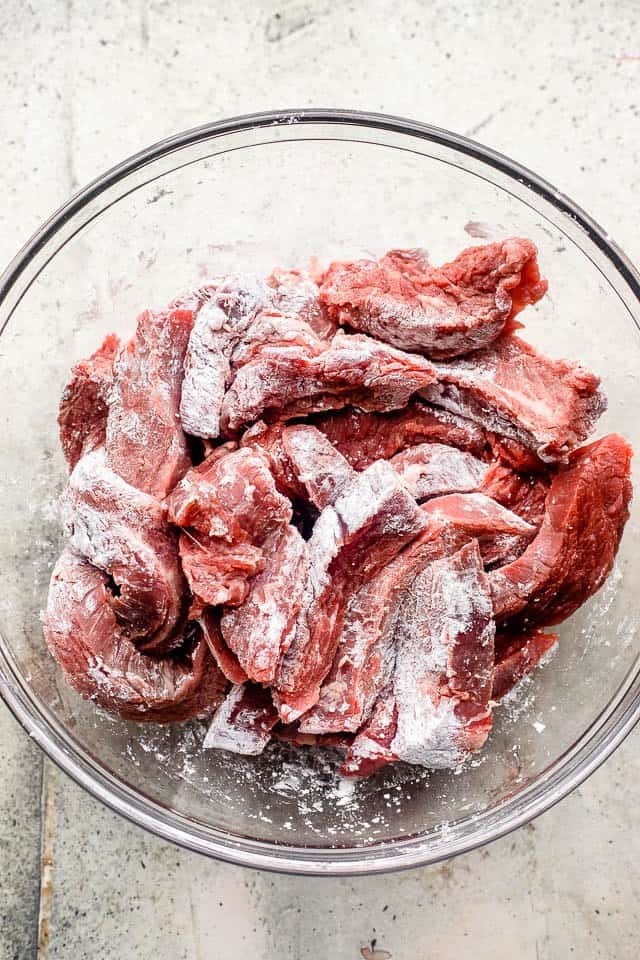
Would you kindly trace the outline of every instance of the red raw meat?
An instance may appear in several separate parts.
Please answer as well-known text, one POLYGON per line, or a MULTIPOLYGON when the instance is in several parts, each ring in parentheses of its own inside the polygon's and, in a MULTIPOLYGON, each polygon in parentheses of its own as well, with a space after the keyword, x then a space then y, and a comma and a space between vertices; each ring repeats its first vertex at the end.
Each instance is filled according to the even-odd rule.
POLYGON ((264 684, 273 683, 279 661, 286 652, 294 636, 297 620, 302 607, 308 572, 307 545, 293 525, 285 525, 275 530, 263 544, 264 569, 251 579, 246 600, 235 609, 226 611, 221 618, 221 631, 227 645, 235 654, 243 669, 251 680, 264 684))
POLYGON ((466 535, 432 519, 421 534, 374 577, 365 583, 351 598, 346 610, 332 667, 321 689, 319 700, 315 707, 301 718, 300 730, 305 733, 324 733, 342 731, 357 731, 368 718, 381 691, 390 679, 395 658, 395 631, 398 608, 403 596, 421 570, 434 560, 456 551, 465 541, 466 535))
POLYGON ((182 527, 192 527, 208 536, 222 538, 231 543, 245 540, 259 545, 275 526, 289 523, 292 514, 291 505, 277 490, 267 460, 260 452, 247 447, 236 450, 221 457, 209 458, 188 472, 166 499, 170 522, 182 527))
POLYGON ((58 419, 62 449, 70 469, 74 468, 79 459, 85 454, 103 445, 105 440, 109 395, 113 382, 113 362, 120 345, 119 338, 114 334, 109 334, 100 348, 90 357, 75 364, 72 370, 72 376, 62 395, 58 419))
POLYGON ((528 543, 535 534, 536 528, 518 515, 505 508, 495 501, 481 493, 453 494, 432 499, 423 504, 422 508, 425 513, 478 539, 482 557, 486 566, 496 566, 522 551, 524 542, 528 543))
POLYGON ((235 654, 229 648, 222 636, 220 628, 220 616, 219 612, 208 606, 197 619, 204 637, 215 660, 225 677, 234 684, 244 684, 248 679, 247 675, 241 666, 235 654))
POLYGON ((45 635, 49 649, 62 668, 67 681, 80 695, 129 720, 166 722, 209 716, 223 699, 227 683, 210 654, 205 641, 195 633, 180 653, 161 658, 141 653, 121 632, 113 610, 113 599, 108 586, 108 576, 67 548, 60 556, 53 571, 45 620, 45 635))
POLYGON ((283 432, 289 428, 285 422, 277 421, 269 425, 260 420, 245 432, 241 440, 241 447, 247 446, 258 450, 267 457, 268 463, 278 491, 290 500, 306 500, 307 492, 303 486, 298 480, 283 444, 283 432))
POLYGON ((231 379, 231 355, 242 335, 246 332, 258 313, 269 300, 269 291, 263 282, 252 276, 225 278, 193 294, 183 303, 195 303, 197 311, 184 362, 184 379, 180 404, 180 418, 185 431, 196 436, 214 438, 219 435, 220 412, 225 391, 231 379))
POLYGON ((382 693, 375 705, 370 719, 356 736, 348 751, 339 772, 346 776, 368 777, 397 758, 391 747, 397 731, 398 711, 391 683, 382 693))
POLYGON ((105 447, 108 465, 128 483, 161 500, 190 467, 186 440, 178 415, 183 377, 183 362, 192 325, 192 312, 187 310, 174 310, 164 313, 143 312, 138 319, 136 335, 117 355, 114 366, 114 380, 107 423, 105 447))
POLYGON ((185 374, 180 411, 183 426, 189 433, 202 437, 218 437, 220 430, 220 416, 224 394, 232 379, 236 367, 249 361, 256 351, 267 343, 278 344, 286 348, 299 344, 315 353, 323 346, 317 335, 325 336, 328 331, 328 322, 318 300, 318 288, 310 278, 296 271, 275 271, 265 282, 251 275, 223 278, 197 291, 182 301, 196 310, 196 317, 185 360, 185 374))
POLYGON ((468 452, 442 443, 423 443, 404 450, 394 456, 390 461, 414 497, 419 501, 456 492, 465 493, 479 490, 490 468, 488 464, 478 459, 468 452))
POLYGON ((267 284, 274 290, 274 301, 273 306, 283 313, 296 316, 309 325, 317 335, 324 339, 330 339, 337 329, 334 322, 330 320, 319 299, 319 288, 309 275, 297 270, 276 269, 267 280, 267 284))
POLYGON ((313 426, 301 424, 287 427, 282 433, 282 446, 297 482, 306 491, 306 499, 315 507, 320 510, 334 503, 338 496, 342 494, 354 479, 355 471, 344 457, 327 439, 324 435, 313 426))
POLYGON ((191 619, 197 618, 205 606, 223 604, 237 607, 245 600, 249 591, 249 579, 264 569, 264 556, 261 548, 245 541, 230 543, 220 538, 212 538, 202 533, 186 529, 181 532, 179 540, 179 551, 183 570, 194 598, 189 614, 191 619))
POLYGON ((424 521, 415 501, 402 486, 393 468, 385 462, 377 462, 356 476, 344 493, 320 514, 309 542, 309 575, 304 606, 306 613, 299 621, 295 637, 280 665, 276 681, 277 694, 274 699, 284 722, 291 722, 317 703, 321 684, 332 664, 345 607, 350 597, 368 577, 373 576, 422 530, 424 521))
POLYGON ((491 728, 491 698, 493 678, 495 632, 489 587, 477 545, 472 541, 452 556, 434 561, 418 574, 403 602, 397 623, 397 651, 391 694, 382 695, 370 723, 356 738, 343 767, 344 772, 353 775, 366 775, 394 758, 430 768, 453 768, 482 747, 491 728))
POLYGON ((547 290, 547 282, 540 279, 536 249, 532 241, 515 238, 484 246, 466 249, 452 262, 437 269, 413 256, 403 257, 401 251, 396 251, 379 261, 338 262, 331 265, 323 281, 320 297, 331 318, 406 350, 417 350, 435 358, 453 357, 484 347, 497 338, 513 318, 526 304, 537 302, 547 290))
POLYGON ((573 613, 603 584, 611 569, 628 516, 632 490, 630 478, 631 449, 622 437, 612 434, 574 452, 567 467, 562 469, 553 477, 546 503, 546 512, 538 534, 519 558, 512 563, 489 574, 496 618, 505 619, 520 614, 527 623, 544 626, 560 623, 573 613))
POLYGON ((70 544, 80 554, 111 577, 119 590, 109 600, 123 630, 142 650, 158 652, 169 650, 180 644, 188 597, 179 562, 176 536, 169 527, 163 509, 158 501, 129 484, 105 465, 105 449, 101 448, 81 458, 71 475, 62 499, 63 518, 70 544))
POLYGON ((488 470, 479 491, 491 498, 509 510, 515 513, 537 528, 541 525, 545 513, 546 501, 550 483, 546 477, 536 476, 524 476, 500 464, 493 464, 488 470))
POLYGON ((326 409, 342 407, 352 402, 359 407, 378 410, 390 410, 406 406, 411 396, 433 381, 434 376, 432 364, 419 356, 404 353, 365 336, 349 336, 339 331, 321 353, 312 353, 308 347, 283 347, 279 345, 266 345, 254 358, 239 369, 222 405, 221 426, 225 436, 235 432, 263 416, 287 419, 326 409))
POLYGON ((534 669, 545 655, 555 646, 559 639, 556 633, 546 633, 539 629, 532 629, 516 635, 508 632, 496 636, 496 657, 493 680, 492 699, 497 702, 505 696, 527 675, 534 669))
POLYGON ((485 446, 485 433, 479 426, 471 421, 417 400, 412 400, 405 408, 390 413, 364 412, 350 408, 318 415, 311 421, 343 455, 355 469, 362 470, 378 459, 390 459, 401 450, 423 442, 441 442, 477 454, 481 453, 485 446))
POLYGON ((270 738, 272 729, 278 721, 278 714, 271 701, 269 691, 251 684, 233 686, 214 716, 204 741, 205 749, 215 748, 245 755, 257 755, 262 753, 270 738))
POLYGON ((452 362, 434 362, 437 380, 421 392, 426 399, 449 410, 478 422, 486 429, 516 441, 531 449, 544 461, 553 461, 561 459, 588 436, 596 420, 606 407, 605 399, 599 388, 599 378, 579 363, 545 357, 517 336, 504 336, 488 348, 452 362))
POLYGON ((516 471, 527 474, 547 474, 550 465, 541 460, 536 453, 517 440, 511 439, 487 430, 487 440, 494 458, 516 471))

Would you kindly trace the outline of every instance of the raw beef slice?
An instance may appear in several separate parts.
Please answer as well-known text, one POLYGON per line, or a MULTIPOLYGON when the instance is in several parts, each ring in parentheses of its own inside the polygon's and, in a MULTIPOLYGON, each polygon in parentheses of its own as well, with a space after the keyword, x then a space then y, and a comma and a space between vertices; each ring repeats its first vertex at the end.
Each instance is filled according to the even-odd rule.
POLYGON ((120 345, 118 337, 112 334, 107 336, 100 348, 90 357, 75 364, 72 370, 72 376, 62 395, 58 419, 62 449, 70 469, 74 468, 81 456, 103 445, 105 440, 109 396, 113 381, 113 362, 120 345))
POLYGON ((392 464, 413 496, 419 501, 456 492, 465 493, 479 490, 490 468, 488 464, 478 459, 468 452, 440 443, 422 443, 402 451, 391 459, 392 464))
POLYGON ((355 469, 362 470, 378 459, 390 459, 400 451, 423 442, 438 442, 466 450, 478 455, 484 450, 486 442, 485 434, 482 428, 470 420, 420 401, 413 400, 402 409, 388 413, 366 412, 349 408, 322 414, 313 418, 313 423, 342 454, 355 469))
POLYGON ((471 541, 453 556, 434 561, 416 577, 402 605, 397 622, 397 653, 392 686, 380 698, 370 721, 357 736, 345 759, 343 771, 350 775, 366 776, 390 760, 401 760, 431 768, 453 768, 482 747, 491 728, 491 697, 493 682, 495 629, 489 588, 477 545, 471 541))
POLYGON ((505 632, 496 636, 496 657, 493 680, 492 699, 498 701, 505 697, 516 685, 536 667, 549 651, 555 648, 559 638, 557 634, 534 628, 520 633, 505 632))
POLYGON ((111 577, 116 589, 110 601, 123 631, 143 650, 158 652, 170 650, 180 643, 187 600, 186 585, 180 569, 176 536, 167 523, 163 509, 158 501, 129 484, 106 465, 104 449, 101 448, 82 457, 72 472, 62 498, 62 515, 66 533, 72 548, 111 577))
POLYGON ((422 530, 424 523, 421 512, 389 463, 377 462, 355 477, 343 494, 320 514, 309 543, 309 573, 303 608, 307 612, 299 620, 295 637, 281 663, 276 679, 277 694, 274 699, 284 722, 292 722, 317 702, 321 685, 332 664, 345 607, 350 597, 367 578, 373 576, 422 530))
POLYGON ((553 477, 547 499, 544 519, 537 535, 518 559, 489 575, 496 618, 505 619, 518 615, 528 623, 542 626, 558 624, 575 612, 604 582, 611 570, 629 512, 632 490, 630 478, 631 448, 621 436, 612 434, 574 452, 567 465, 553 477))
POLYGON ((599 387, 599 378, 579 363, 547 358, 517 336, 503 336, 492 345, 467 357, 449 362, 434 362, 437 380, 420 393, 424 398, 453 412, 476 421, 486 429, 516 441, 533 450, 542 460, 553 462, 561 459, 588 436, 606 404, 599 387))
POLYGON ((151 496, 162 499, 190 467, 186 439, 178 416, 183 378, 183 362, 192 325, 192 312, 188 310, 173 310, 164 313, 144 312, 138 319, 135 337, 119 351, 114 363, 114 381, 107 423, 105 447, 108 465, 126 481, 151 496))
POLYGON ((402 349, 420 351, 439 359, 461 355, 488 345, 498 337, 505 327, 526 304, 536 302, 546 293, 547 283, 539 277, 536 247, 530 241, 517 238, 465 250, 452 262, 437 269, 423 261, 421 268, 416 258, 401 259, 400 252, 396 251, 378 261, 362 261, 332 264, 324 279, 321 290, 321 301, 326 307, 330 318, 376 337, 402 349))
POLYGON ((68 548, 62 553, 53 571, 44 626, 48 648, 63 670, 67 682, 82 696, 128 720, 166 722, 209 716, 223 699, 227 683, 211 656, 205 641, 196 634, 187 640, 184 650, 167 658, 142 654, 122 633, 114 613, 107 575, 68 548))

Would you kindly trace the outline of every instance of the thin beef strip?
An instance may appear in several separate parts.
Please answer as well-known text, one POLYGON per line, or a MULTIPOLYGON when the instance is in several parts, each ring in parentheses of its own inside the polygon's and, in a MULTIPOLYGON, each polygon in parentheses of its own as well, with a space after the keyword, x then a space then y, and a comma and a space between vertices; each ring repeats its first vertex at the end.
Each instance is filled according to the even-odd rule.
POLYGON ((223 638, 220 628, 220 612, 212 607, 207 607, 202 612, 197 621, 212 654, 224 676, 234 684, 244 684, 248 679, 247 675, 241 666, 236 655, 230 649, 223 638))
POLYGON ((320 296, 330 318, 376 337, 402 349, 419 351, 437 359, 453 357, 486 346, 498 337, 513 318, 526 304, 538 301, 546 293, 547 283, 540 278, 535 247, 531 241, 515 238, 484 246, 466 249, 452 262, 437 268, 411 257, 403 259, 399 250, 378 261, 337 262, 331 265, 323 281, 320 296))
POLYGON ((95 353, 74 365, 71 379, 65 388, 61 400, 58 419, 62 449, 70 469, 74 468, 79 459, 85 454, 103 445, 105 440, 109 396, 113 382, 113 363, 121 342, 116 335, 110 334, 95 353))
POLYGON ((119 351, 114 364, 114 380, 107 423, 105 444, 107 464, 127 482, 161 500, 190 467, 186 438, 178 417, 183 377, 183 362, 192 325, 192 312, 187 310, 174 310, 164 313, 144 312, 138 319, 135 337, 119 351))
POLYGON ((273 682, 279 661, 286 654, 295 633, 297 620, 302 608, 308 571, 307 545, 295 527, 287 524, 273 531, 263 543, 264 569, 250 580, 247 596, 241 605, 224 613, 220 625, 223 638, 250 679, 267 685, 273 682))
POLYGON ((111 577, 118 591, 109 599, 124 632, 143 650, 158 652, 169 650, 180 644, 187 596, 186 586, 179 564, 176 536, 167 523, 164 510, 157 500, 129 484, 105 464, 105 454, 102 448, 84 456, 75 467, 62 498, 62 514, 65 528, 71 547, 111 577))
POLYGON ((282 432, 283 449, 298 485, 304 489, 308 501, 320 511, 332 503, 343 493, 354 478, 355 472, 348 462, 320 431, 310 425, 301 424, 287 427, 282 432))
POLYGON ((517 336, 504 336, 490 346, 469 356, 450 362, 433 362, 437 380, 422 391, 424 398, 453 412, 476 421, 486 429, 516 441, 535 452, 544 461, 555 461, 563 458, 589 435, 595 422, 606 406, 597 377, 580 363, 547 358, 517 336))
POLYGON ((495 629, 489 586, 477 545, 471 541, 452 556, 434 561, 418 574, 403 602, 398 619, 396 660, 391 690, 382 695, 369 723, 357 737, 345 760, 343 771, 351 775, 362 775, 392 759, 398 759, 430 768, 452 768, 483 746, 491 727, 491 698, 493 679, 495 629))
POLYGON ((224 399, 221 420, 223 435, 230 435, 262 417, 275 416, 279 419, 288 419, 327 409, 338 409, 352 402, 363 409, 390 410, 406 406, 411 396, 426 387, 435 378, 432 365, 421 357, 405 353, 362 335, 349 336, 339 331, 321 353, 312 353, 307 347, 285 348, 280 345, 267 345, 239 370, 224 399))
POLYGON ((351 408, 320 414, 311 421, 343 455, 355 469, 362 470, 378 459, 388 460, 400 451, 423 442, 438 442, 466 450, 478 455, 485 449, 486 439, 483 429, 472 421, 418 400, 412 400, 402 409, 388 413, 366 412, 351 408))
POLYGON ((283 722, 292 722, 317 702, 321 684, 332 665, 345 607, 350 597, 368 577, 373 576, 409 542, 419 534, 424 524, 420 510, 389 464, 379 461, 356 476, 341 496, 321 513, 309 542, 309 575, 303 608, 306 613, 300 618, 294 639, 280 665, 275 684, 277 693, 274 699, 283 722))
POLYGON ((301 718, 299 726, 301 732, 319 734, 341 731, 357 731, 368 720, 376 700, 391 677, 395 658, 396 618, 404 595, 423 568, 436 559, 454 552, 466 541, 467 535, 431 518, 422 533, 374 577, 365 583, 351 598, 346 610, 332 667, 321 689, 319 700, 315 707, 301 718))
POLYGON ((262 753, 270 738, 272 729, 278 721, 278 714, 272 703, 269 691, 251 684, 233 686, 213 718, 203 744, 206 749, 220 749, 244 755, 257 755, 262 753))
POLYGON ((112 596, 107 575, 67 548, 57 561, 52 576, 44 625, 46 641, 50 651, 62 668, 67 682, 82 696, 128 720, 166 722, 209 716, 223 699, 227 683, 211 656, 206 643, 196 632, 187 639, 180 653, 161 658, 141 653, 122 632, 114 613, 112 596))
POLYGON ((490 580, 496 619, 506 619, 518 615, 528 623, 542 626, 558 624, 578 609, 604 582, 611 570, 629 512, 632 490, 630 478, 631 448, 621 436, 612 434, 574 452, 567 467, 562 469, 553 477, 547 498, 545 516, 537 536, 517 560, 491 573, 490 580))
POLYGON ((400 452, 391 459, 392 465, 414 497, 419 501, 456 492, 465 493, 479 490, 491 466, 466 451, 441 443, 422 443, 400 452))

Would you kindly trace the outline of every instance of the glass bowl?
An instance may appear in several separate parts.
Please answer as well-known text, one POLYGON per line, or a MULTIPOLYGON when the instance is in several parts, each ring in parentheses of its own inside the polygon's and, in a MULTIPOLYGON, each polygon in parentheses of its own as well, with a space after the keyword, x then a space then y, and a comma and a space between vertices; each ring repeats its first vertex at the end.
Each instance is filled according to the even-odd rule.
POLYGON ((366 782, 341 781, 333 754, 275 745, 257 759, 200 750, 203 728, 197 724, 162 727, 124 724, 80 700, 66 685, 44 645, 40 620, 51 568, 62 544, 55 503, 67 476, 57 438, 56 409, 71 363, 91 353, 107 332, 129 333, 141 309, 160 305, 214 273, 247 268, 257 270, 382 252, 391 247, 426 246, 434 263, 445 261, 477 237, 528 236, 535 241, 551 289, 541 304, 524 312, 527 339, 553 355, 580 358, 602 375, 610 402, 599 431, 618 430, 640 448, 638 406, 640 279, 628 260, 598 225, 557 190, 514 162, 460 136, 410 121, 342 111, 311 110, 251 116, 207 125, 166 140, 129 159, 90 184, 47 221, 6 270, 0 282, 0 381, 3 386, 0 539, 0 680, 3 697, 29 733, 59 766, 97 797, 138 824, 194 850, 252 867, 311 874, 373 873, 425 864, 475 848, 531 820, 577 786, 615 749, 636 722, 640 708, 637 595, 640 522, 634 509, 613 574, 600 592, 563 626, 556 656, 525 683, 519 697, 497 710, 494 730, 483 753, 459 773, 431 772, 399 765, 366 782))

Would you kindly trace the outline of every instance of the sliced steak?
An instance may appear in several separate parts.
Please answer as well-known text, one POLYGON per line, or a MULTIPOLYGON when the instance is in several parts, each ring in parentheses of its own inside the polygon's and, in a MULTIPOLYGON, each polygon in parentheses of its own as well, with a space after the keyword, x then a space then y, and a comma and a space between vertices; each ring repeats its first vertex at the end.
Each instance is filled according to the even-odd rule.
POLYGON ((557 643, 559 639, 558 635, 533 628, 519 633, 504 632, 496 636, 496 657, 493 680, 492 699, 498 701, 508 694, 520 681, 532 671, 557 643))
POLYGON ((262 753, 270 738, 272 729, 278 721, 278 715, 271 701, 269 691, 251 684, 233 686, 214 716, 204 741, 204 749, 220 749, 244 755, 257 755, 262 753))
POLYGON ((74 365, 71 378, 62 395, 58 419, 62 449, 70 469, 74 468, 79 459, 85 454, 103 445, 105 441, 109 396, 113 382, 113 363, 121 342, 116 335, 110 334, 95 353, 74 365))
POLYGON ((336 330, 336 325, 328 316, 326 311, 320 302, 318 286, 308 274, 302 271, 277 269, 273 272, 267 280, 268 286, 274 290, 274 306, 283 313, 296 316, 308 324, 319 337, 327 340, 331 338, 336 330))
POLYGON ((391 678, 395 657, 396 620, 403 596, 426 565, 441 557, 454 552, 465 542, 466 535, 432 519, 421 534, 374 577, 367 581, 351 598, 347 606, 332 666, 321 689, 319 700, 315 707, 301 718, 299 728, 301 732, 319 734, 342 731, 356 732, 368 718, 379 695, 391 678))
POLYGON ((398 723, 398 709, 392 684, 389 684, 382 692, 375 705, 370 719, 358 733, 348 749, 340 771, 343 775, 367 778, 397 758, 391 746, 396 735, 398 723))
POLYGON ((486 440, 484 430, 470 420, 417 400, 412 400, 405 408, 388 413, 365 412, 349 408, 340 411, 325 413, 313 418, 312 422, 344 456, 355 469, 362 470, 375 461, 391 459, 398 452, 422 442, 438 442, 469 451, 477 455, 485 449, 486 440))
POLYGON ((297 620, 302 608, 308 572, 307 545, 294 526, 284 525, 270 534, 263 545, 264 569, 249 581, 247 596, 241 605, 224 613, 221 620, 221 632, 230 650, 234 652, 241 666, 251 680, 264 684, 272 684, 280 658, 286 654, 295 633, 297 620))
POLYGON ((135 337, 119 351, 114 364, 114 380, 107 423, 105 446, 108 465, 127 482, 158 499, 162 499, 188 469, 190 464, 186 439, 178 416, 183 378, 183 363, 193 320, 190 310, 173 310, 165 313, 144 312, 138 319, 135 337))
POLYGON ((488 348, 452 362, 433 362, 438 380, 421 391, 426 399, 451 411, 474 420, 488 430, 517 441, 533 451, 544 461, 559 461, 588 436, 606 404, 599 387, 599 378, 578 362, 550 359, 516 336, 504 336, 488 348))
POLYGON ((536 247, 530 241, 516 238, 463 251, 454 261, 439 268, 413 257, 402 257, 402 252, 396 251, 378 261, 337 262, 331 265, 323 281, 320 297, 330 317, 337 322, 365 332, 402 349, 421 351, 434 358, 454 357, 484 347, 498 337, 513 318, 526 304, 538 301, 546 293, 547 283, 539 277, 536 247))
POLYGON ((429 361, 415 355, 407 354, 367 337, 358 335, 349 336, 339 332, 319 355, 305 346, 287 347, 267 344, 257 355, 238 370, 223 402, 221 419, 222 433, 228 436, 261 418, 289 419, 319 411, 343 407, 351 402, 364 409, 391 410, 405 406, 411 397, 434 380, 433 368, 429 361))
POLYGON ((321 432, 311 425, 299 424, 285 428, 282 434, 283 449, 296 480, 296 485, 304 489, 308 501, 320 511, 332 503, 343 493, 354 478, 355 472, 349 463, 321 432))
POLYGON ((142 649, 156 652, 169 650, 180 644, 188 596, 179 562, 176 536, 168 525, 162 505, 151 496, 130 485, 105 464, 105 449, 101 448, 84 456, 75 467, 62 498, 62 515, 66 534, 73 549, 111 577, 117 589, 110 602, 124 632, 142 649))
POLYGON ((195 630, 180 653, 160 658, 142 653, 123 635, 113 610, 113 598, 108 585, 108 576, 68 548, 57 561, 52 577, 44 626, 48 648, 61 667, 68 683, 82 696, 128 720, 166 722, 209 716, 223 699, 227 683, 214 661, 203 638, 195 630))
POLYGON ((422 530, 424 523, 421 512, 389 463, 377 462, 356 477, 334 504, 321 512, 309 543, 309 575, 303 609, 307 611, 299 621, 295 637, 280 665, 276 681, 277 694, 274 699, 284 722, 291 722, 317 703, 321 684, 332 665, 345 607, 350 597, 368 577, 373 576, 422 530))
POLYGON ((560 623, 578 609, 603 583, 611 570, 629 512, 632 490, 630 478, 631 449, 622 437, 612 434, 574 452, 567 467, 562 469, 553 477, 546 502, 546 512, 538 534, 516 561, 491 573, 490 582, 496 617, 506 619, 518 615, 528 623, 542 626, 560 623))
POLYGON ((262 548, 244 540, 240 542, 229 542, 221 538, 213 538, 194 530, 185 529, 180 533, 179 552, 183 571, 194 598, 189 614, 192 619, 198 618, 206 605, 221 605, 239 606, 246 598, 249 591, 249 579, 264 569, 265 563, 262 548))
POLYGON ((480 460, 468 452, 442 443, 423 443, 408 448, 395 455, 390 461, 413 496, 420 501, 457 492, 464 493, 480 490, 490 468, 488 464, 480 460))

